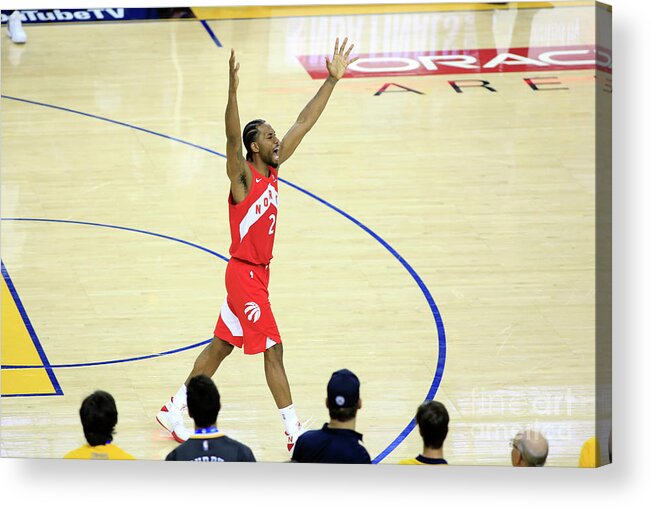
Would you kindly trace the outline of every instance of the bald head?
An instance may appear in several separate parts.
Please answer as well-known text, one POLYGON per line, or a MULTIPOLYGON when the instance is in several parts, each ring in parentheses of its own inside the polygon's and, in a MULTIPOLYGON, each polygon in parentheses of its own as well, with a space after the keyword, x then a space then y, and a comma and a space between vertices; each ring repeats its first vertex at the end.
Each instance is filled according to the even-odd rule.
POLYGON ((532 430, 525 430, 517 433, 513 440, 512 461, 513 466, 541 467, 545 464, 548 453, 548 442, 540 432, 532 430))

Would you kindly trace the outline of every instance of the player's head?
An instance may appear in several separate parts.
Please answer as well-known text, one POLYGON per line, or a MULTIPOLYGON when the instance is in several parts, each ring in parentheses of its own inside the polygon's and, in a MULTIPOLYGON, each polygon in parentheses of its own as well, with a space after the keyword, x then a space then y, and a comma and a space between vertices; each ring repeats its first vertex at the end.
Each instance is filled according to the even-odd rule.
POLYGON ((362 407, 359 393, 360 387, 360 382, 357 376, 351 370, 343 369, 334 372, 327 386, 327 394, 326 405, 329 411, 330 418, 341 422, 345 422, 355 418, 357 410, 362 407))
POLYGON ((244 127, 243 134, 243 142, 247 152, 246 159, 253 162, 255 156, 259 157, 264 163, 273 167, 277 168, 279 164, 279 152, 280 142, 277 137, 274 130, 269 123, 262 119, 257 119, 250 122, 244 127))
POLYGON ((422 403, 417 410, 416 419, 425 448, 437 449, 441 449, 448 432, 449 416, 446 408, 441 402, 430 400, 422 403))
POLYGON ((216 386, 210 378, 204 375, 199 375, 191 378, 187 386, 187 403, 189 415, 194 420, 196 428, 207 428, 215 425, 219 411, 221 407, 220 400, 220 396, 216 386))
POLYGON ((85 398, 82 403, 79 412, 85 437, 88 443, 92 446, 104 445, 110 443, 113 439, 113 432, 118 420, 116 404, 112 395, 104 391, 98 390, 85 398))

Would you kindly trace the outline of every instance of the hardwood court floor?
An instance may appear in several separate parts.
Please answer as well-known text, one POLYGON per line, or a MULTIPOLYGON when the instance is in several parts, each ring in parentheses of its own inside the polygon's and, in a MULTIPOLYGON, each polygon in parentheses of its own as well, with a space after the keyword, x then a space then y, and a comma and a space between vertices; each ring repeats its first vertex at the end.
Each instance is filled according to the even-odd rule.
MULTIPOLYGON (((549 465, 576 466, 581 443, 594 434, 595 70, 539 71, 534 76, 556 76, 567 90, 536 92, 522 80, 532 73, 478 74, 498 90, 472 89, 457 94, 448 82, 468 75, 380 76, 341 80, 318 123, 281 172, 280 213, 271 281, 271 299, 285 345, 286 366, 299 416, 326 421, 325 386, 332 371, 346 366, 360 375, 363 404, 357 423, 372 457, 387 465, 420 452, 420 437, 409 425, 419 403, 431 393, 448 406, 452 423, 444 451, 451 464, 510 464, 509 439, 525 424, 537 425, 550 439, 549 465), (374 95, 388 81, 422 93, 391 87, 386 94, 374 95)), ((285 133, 321 83, 309 77, 296 56, 329 54, 336 36, 349 36, 360 53, 407 53, 421 50, 556 46, 594 44, 594 8, 576 1, 570 6, 439 11, 430 5, 421 12, 319 14, 317 10, 260 18, 190 20, 29 26, 29 42, 23 47, 2 43, 2 262, 13 293, 3 291, 2 394, 49 394, 1 398, 1 456, 57 457, 83 443, 77 408, 94 388, 113 393, 120 413, 115 442, 140 459, 162 459, 176 445, 153 420, 158 409, 186 377, 199 348, 182 349, 210 338, 224 295, 223 279, 229 243, 224 125, 229 47, 234 47, 241 63, 239 101, 242 123, 257 117, 267 118, 279 133, 285 133), (32 345, 20 345, 5 328, 5 316, 18 308, 17 297, 33 328, 32 345), (39 369, 52 374, 18 389, 17 378, 39 369), (44 353, 19 363, 16 351, 31 347, 44 353)), ((261 360, 235 351, 214 377, 223 395, 219 429, 251 446, 259 461, 287 461, 281 422, 265 383, 261 360)))

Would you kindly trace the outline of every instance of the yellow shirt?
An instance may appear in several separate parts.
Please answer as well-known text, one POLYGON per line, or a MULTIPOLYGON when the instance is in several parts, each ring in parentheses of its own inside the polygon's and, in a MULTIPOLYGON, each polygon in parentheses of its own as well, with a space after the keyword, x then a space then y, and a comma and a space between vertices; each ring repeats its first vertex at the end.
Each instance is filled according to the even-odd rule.
POLYGON ((66 459, 80 459, 103 460, 134 460, 135 458, 115 445, 111 444, 92 446, 85 444, 85 445, 68 453, 63 457, 66 459))
POLYGON ((584 443, 581 449, 579 461, 579 467, 584 468, 595 468, 600 466, 600 447, 599 442, 596 437, 593 436, 584 443))
POLYGON ((442 458, 428 458, 424 456, 420 455, 415 458, 410 458, 402 460, 398 463, 401 465, 448 465, 446 460, 442 458))

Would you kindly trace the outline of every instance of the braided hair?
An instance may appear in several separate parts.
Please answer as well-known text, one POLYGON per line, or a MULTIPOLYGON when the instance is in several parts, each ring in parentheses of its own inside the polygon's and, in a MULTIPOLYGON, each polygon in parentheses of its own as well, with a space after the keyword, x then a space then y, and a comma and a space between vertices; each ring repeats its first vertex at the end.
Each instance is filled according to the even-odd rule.
POLYGON ((243 141, 247 152, 246 155, 246 159, 252 162, 253 158, 251 151, 251 144, 256 140, 258 133, 258 126, 266 122, 262 119, 255 119, 246 124, 243 131, 243 141))

